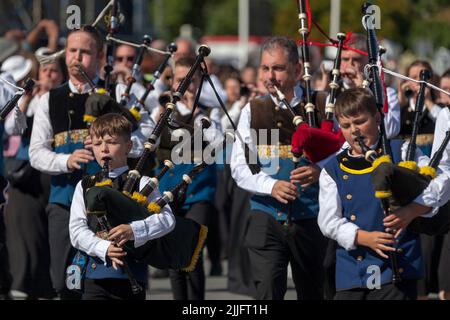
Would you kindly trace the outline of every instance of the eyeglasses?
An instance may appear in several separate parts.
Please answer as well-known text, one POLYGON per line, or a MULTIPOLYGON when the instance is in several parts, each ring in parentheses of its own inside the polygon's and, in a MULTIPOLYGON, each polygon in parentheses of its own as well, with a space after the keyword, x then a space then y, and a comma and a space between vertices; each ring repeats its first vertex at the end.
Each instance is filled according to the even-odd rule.
POLYGON ((118 56, 115 59, 116 61, 121 62, 125 60, 128 62, 132 62, 136 59, 135 58, 134 56, 126 56, 122 57, 118 56))

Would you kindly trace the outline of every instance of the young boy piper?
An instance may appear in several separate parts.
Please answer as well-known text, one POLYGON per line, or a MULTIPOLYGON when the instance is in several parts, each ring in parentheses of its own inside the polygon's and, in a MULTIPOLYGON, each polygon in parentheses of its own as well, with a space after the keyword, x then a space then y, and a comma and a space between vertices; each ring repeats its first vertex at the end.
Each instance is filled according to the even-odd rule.
MULTIPOLYGON (((336 155, 331 156, 320 175, 319 210, 318 223, 324 235, 338 242, 336 254, 336 299, 415 299, 417 295, 417 281, 422 275, 422 260, 418 236, 406 230, 407 225, 415 218, 429 212, 433 213, 437 211, 424 204, 419 196, 412 203, 395 211, 385 218, 380 200, 375 197, 375 191, 371 181, 372 166, 365 158, 356 137, 362 137, 365 145, 379 152, 380 138, 378 128, 381 118, 376 106, 374 98, 370 92, 362 88, 354 88, 342 93, 336 102, 336 116, 343 134, 350 147, 336 155), (392 283, 392 271, 388 255, 391 251, 397 255, 398 268, 402 281, 396 284, 392 283), (388 228, 398 230, 395 234, 390 233, 388 228)), ((391 142, 393 162, 396 163, 405 157, 407 145, 396 140, 391 142)), ((417 162, 421 166, 428 164, 428 157, 420 156, 417 162)), ((428 191, 428 187, 421 196, 428 191)))
MULTIPOLYGON (((129 224, 122 224, 113 228, 109 231, 107 239, 103 239, 97 236, 88 226, 84 196, 86 179, 96 179, 95 176, 90 176, 79 182, 76 187, 71 207, 69 228, 71 242, 73 246, 89 255, 82 299, 145 299, 145 289, 139 294, 133 294, 127 274, 123 270, 124 260, 126 260, 134 276, 141 287, 145 288, 147 281, 147 264, 139 263, 128 257, 122 247, 128 240, 134 240, 135 247, 139 247, 148 241, 165 235, 175 227, 175 219, 169 207, 164 207, 159 214, 153 214, 144 220, 134 221, 129 224)), ((109 177, 113 182, 113 188, 121 188, 129 169, 127 165, 127 157, 133 144, 130 139, 132 127, 129 121, 121 115, 115 114, 107 114, 94 121, 90 129, 92 139, 93 151, 96 161, 103 167, 105 159, 109 159, 109 177)), ((148 201, 154 201, 161 196, 156 188, 150 195, 148 201)), ((149 177, 143 176, 140 181, 140 190, 148 183, 149 177)))

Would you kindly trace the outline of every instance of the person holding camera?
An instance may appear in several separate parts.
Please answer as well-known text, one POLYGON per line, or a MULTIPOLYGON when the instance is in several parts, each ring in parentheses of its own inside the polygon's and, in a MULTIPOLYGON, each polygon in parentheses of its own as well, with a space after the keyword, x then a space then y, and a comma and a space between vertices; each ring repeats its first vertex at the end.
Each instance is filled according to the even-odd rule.
MULTIPOLYGON (((434 92, 427 88, 425 90, 425 99, 424 106, 418 129, 417 144, 418 146, 424 154, 430 156, 432 145, 436 119, 441 109, 439 105, 436 104, 436 97, 434 92)), ((405 81, 399 85, 398 96, 401 107, 401 127, 399 135, 404 139, 408 139, 411 135, 413 125, 415 104, 416 104, 416 98, 418 94, 420 85, 418 83, 411 81, 405 81)), ((433 71, 429 62, 422 60, 416 60, 409 65, 406 72, 407 76, 415 80, 420 80, 420 72, 425 69, 431 72, 430 82, 433 80, 433 71)))
MULTIPOLYGON (((31 167, 28 153, 34 116, 39 106, 40 97, 47 92, 63 83, 66 77, 64 62, 60 59, 53 62, 39 66, 38 77, 33 91, 23 96, 19 102, 18 107, 20 111, 13 111, 5 121, 5 132, 13 138, 17 138, 16 146, 10 145, 8 149, 9 157, 5 158, 5 175, 9 182, 8 201, 5 210, 6 238, 9 253, 10 269, 12 280, 11 289, 27 294, 27 299, 51 298, 55 296, 50 277, 50 272, 48 267, 50 259, 49 252, 46 208, 50 186, 50 176, 31 167), (22 133, 19 122, 27 123, 27 127, 22 133)), ((32 69, 37 67, 37 61, 19 56, 13 56, 16 67, 13 72, 16 81, 20 82, 31 76, 37 78, 32 69), (33 62, 36 66, 32 67, 33 62)), ((9 139, 10 144, 15 140, 9 139)))

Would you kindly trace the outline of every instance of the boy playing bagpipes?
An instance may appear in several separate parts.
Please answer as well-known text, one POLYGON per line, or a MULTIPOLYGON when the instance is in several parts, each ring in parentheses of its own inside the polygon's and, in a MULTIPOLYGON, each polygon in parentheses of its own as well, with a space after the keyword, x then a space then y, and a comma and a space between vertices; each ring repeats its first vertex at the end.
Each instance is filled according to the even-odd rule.
MULTIPOLYGON (((127 257, 123 247, 126 242, 133 240, 135 249, 148 241, 168 234, 175 227, 175 219, 169 207, 162 208, 159 214, 154 214, 143 220, 134 221, 128 224, 121 224, 109 230, 107 234, 99 232, 95 233, 92 229, 99 230, 95 223, 95 215, 87 215, 85 194, 90 186, 98 186, 101 179, 109 178, 113 188, 121 190, 129 169, 127 165, 127 157, 132 147, 131 134, 131 123, 123 116, 116 114, 107 114, 96 119, 89 130, 92 138, 93 151, 96 161, 102 166, 109 160, 109 172, 108 177, 103 177, 99 174, 85 178, 77 184, 70 211, 70 222, 69 227, 71 243, 77 249, 84 252, 89 256, 85 274, 83 299, 145 299, 145 289, 136 294, 132 292, 129 271, 138 283, 144 289, 147 282, 147 264, 135 261, 131 257, 127 257), (125 266, 129 270, 124 270, 125 266)), ((156 188, 148 198, 149 203, 161 197, 159 192, 156 188)), ((140 190, 149 181, 150 177, 142 176, 140 180, 140 190)))
MULTIPOLYGON (((338 242, 336 254, 336 299, 417 299, 417 281, 422 275, 422 259, 418 235, 406 229, 412 220, 425 214, 438 212, 436 208, 424 205, 423 199, 426 192, 429 197, 437 197, 430 188, 408 205, 400 207, 385 218, 380 200, 376 198, 371 176, 374 166, 364 156, 361 144, 379 153, 380 143, 379 125, 382 120, 376 108, 375 100, 371 93, 362 88, 354 88, 342 93, 336 103, 336 114, 340 127, 349 147, 336 156, 331 156, 320 175, 319 210, 318 223, 324 235, 338 242), (393 276, 397 272, 402 281, 395 282, 393 276), (393 267, 391 255, 395 255, 396 268, 393 267)), ((405 158, 407 144, 398 141, 391 141, 392 161, 396 163, 405 158)), ((420 155, 418 163, 423 165, 429 158, 420 155)))

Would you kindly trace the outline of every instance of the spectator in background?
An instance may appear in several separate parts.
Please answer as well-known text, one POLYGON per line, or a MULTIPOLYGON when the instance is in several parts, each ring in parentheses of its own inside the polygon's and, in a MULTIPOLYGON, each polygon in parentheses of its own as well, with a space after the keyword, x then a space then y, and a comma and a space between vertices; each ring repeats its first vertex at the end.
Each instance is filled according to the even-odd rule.
MULTIPOLYGON (((10 184, 8 192, 9 201, 5 209, 6 215, 7 244, 9 249, 9 257, 12 279, 12 289, 27 294, 27 299, 52 298, 55 294, 52 287, 49 270, 50 259, 48 241, 47 216, 45 210, 48 200, 50 184, 50 177, 46 174, 42 173, 31 167, 28 152, 34 115, 36 111, 40 97, 51 89, 56 88, 66 80, 65 64, 61 58, 54 62, 40 66, 38 79, 32 93, 24 95, 19 104, 20 113, 27 125, 26 129, 22 134, 17 124, 17 114, 11 113, 5 123, 5 130, 7 134, 12 135, 18 134, 20 140, 19 145, 15 152, 5 159, 6 169, 6 175, 10 184)), ((49 49, 41 48, 38 52, 41 54, 49 49)))
POLYGON ((257 82, 257 77, 258 73, 257 68, 256 68, 252 66, 247 66, 243 68, 241 72, 241 78, 243 83, 247 85, 250 84, 255 85, 257 82))

